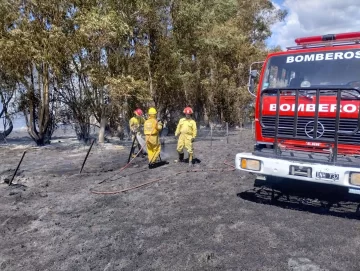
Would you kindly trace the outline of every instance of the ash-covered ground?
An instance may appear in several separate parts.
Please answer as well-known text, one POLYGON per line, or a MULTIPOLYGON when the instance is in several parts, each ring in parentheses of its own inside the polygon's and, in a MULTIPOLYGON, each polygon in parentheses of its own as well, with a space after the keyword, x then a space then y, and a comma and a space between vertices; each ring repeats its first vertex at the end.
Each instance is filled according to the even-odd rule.
MULTIPOLYGON (((13 133, 7 143, 0 146, 0 270, 297 270, 360 270, 358 255, 360 248, 360 221, 355 213, 357 205, 356 199, 334 196, 331 189, 315 188, 286 180, 285 195, 274 193, 275 199, 271 199, 271 189, 262 187, 262 183, 256 182, 254 176, 234 170, 223 162, 234 164, 235 153, 245 151, 251 151, 253 147, 251 131, 231 131, 228 144, 223 131, 217 132, 211 145, 209 133, 205 130, 194 144, 196 157, 201 161, 191 168, 185 163, 173 163, 176 158, 175 142, 172 137, 167 137, 162 158, 170 161, 168 165, 149 170, 146 158, 137 158, 126 170, 120 171, 127 161, 131 141, 124 142, 114 139, 102 145, 94 145, 81 175, 79 171, 89 146, 78 143, 70 132, 55 136, 50 146, 36 148, 24 133, 13 133), (94 194, 90 191, 117 191, 159 179, 157 182, 120 194, 94 194), (8 186, 5 182, 11 178, 24 150, 27 152, 12 185, 8 186)), ((276 191, 283 189, 281 185, 276 185, 276 191)))

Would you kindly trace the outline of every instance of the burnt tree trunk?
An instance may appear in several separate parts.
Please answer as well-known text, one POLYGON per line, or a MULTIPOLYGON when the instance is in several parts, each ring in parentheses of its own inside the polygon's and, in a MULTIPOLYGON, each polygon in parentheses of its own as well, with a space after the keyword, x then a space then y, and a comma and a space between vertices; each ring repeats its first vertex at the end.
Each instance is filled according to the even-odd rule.
POLYGON ((30 76, 31 84, 26 84, 28 87, 27 92, 27 109, 24 113, 29 135, 35 141, 38 146, 42 146, 50 143, 50 138, 48 138, 49 133, 48 131, 50 124, 49 97, 49 70, 47 64, 43 64, 38 68, 34 66, 31 66, 30 76), (34 71, 37 75, 37 89, 35 89, 35 76, 34 71))
POLYGON ((105 114, 103 113, 101 118, 99 134, 98 142, 100 143, 104 143, 105 135, 105 129, 107 120, 105 114))
POLYGON ((12 133, 13 128, 13 124, 10 118, 8 118, 9 122, 9 127, 4 131, 0 132, 0 140, 3 141, 4 141, 7 136, 10 135, 11 131, 12 133))

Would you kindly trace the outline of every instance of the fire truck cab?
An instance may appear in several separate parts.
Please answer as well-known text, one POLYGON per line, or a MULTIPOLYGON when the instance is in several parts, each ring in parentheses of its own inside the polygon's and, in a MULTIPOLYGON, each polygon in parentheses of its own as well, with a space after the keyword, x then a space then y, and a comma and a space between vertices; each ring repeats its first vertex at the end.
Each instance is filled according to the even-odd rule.
POLYGON ((260 73, 254 70, 250 72, 249 89, 256 97, 255 118, 255 137, 256 141, 254 151, 250 153, 237 153, 235 160, 236 168, 256 174, 260 178, 265 179, 270 176, 343 186, 348 188, 349 193, 360 194, 360 116, 359 112, 360 102, 360 32, 347 33, 299 38, 295 40, 297 46, 289 47, 286 51, 268 54, 260 73), (259 74, 256 93, 254 86, 254 78, 259 74))

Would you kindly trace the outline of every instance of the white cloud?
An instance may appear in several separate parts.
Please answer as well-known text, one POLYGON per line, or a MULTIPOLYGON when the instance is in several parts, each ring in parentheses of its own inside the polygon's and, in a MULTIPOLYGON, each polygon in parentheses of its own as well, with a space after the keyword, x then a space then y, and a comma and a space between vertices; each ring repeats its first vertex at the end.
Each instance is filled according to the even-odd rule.
POLYGON ((295 45, 295 38, 300 37, 317 35, 332 34, 347 32, 353 32, 360 31, 358 27, 360 24, 360 0, 285 0, 281 6, 282 9, 288 9, 288 15, 284 22, 277 23, 272 28, 273 36, 269 39, 268 44, 271 46, 279 45, 284 48, 287 46, 295 45))

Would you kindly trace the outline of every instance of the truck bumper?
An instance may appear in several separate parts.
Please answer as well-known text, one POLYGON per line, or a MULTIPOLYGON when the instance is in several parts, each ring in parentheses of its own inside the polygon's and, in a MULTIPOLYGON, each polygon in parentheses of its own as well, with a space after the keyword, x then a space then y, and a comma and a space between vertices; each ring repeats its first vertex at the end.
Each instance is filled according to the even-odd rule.
POLYGON ((349 193, 360 195, 360 185, 357 186, 350 183, 350 175, 353 173, 360 173, 360 168, 354 167, 335 166, 316 163, 303 162, 280 159, 269 158, 255 155, 251 153, 237 153, 235 160, 236 169, 253 173, 264 180, 268 176, 292 179, 341 186, 349 188, 349 193), (260 163, 260 170, 248 169, 244 168, 245 164, 244 162, 242 166, 242 159, 246 159, 247 161, 256 160, 260 163))

